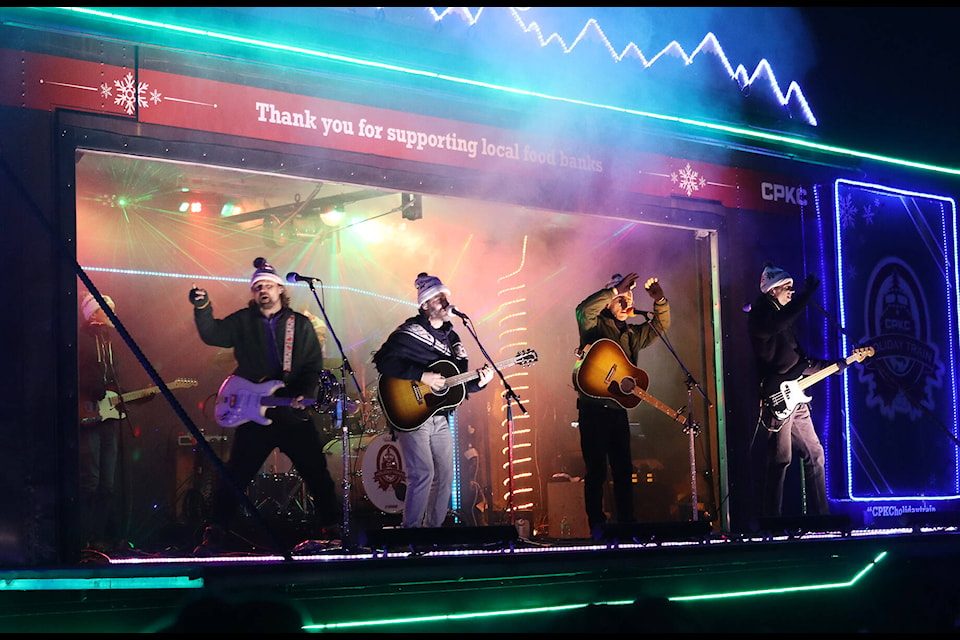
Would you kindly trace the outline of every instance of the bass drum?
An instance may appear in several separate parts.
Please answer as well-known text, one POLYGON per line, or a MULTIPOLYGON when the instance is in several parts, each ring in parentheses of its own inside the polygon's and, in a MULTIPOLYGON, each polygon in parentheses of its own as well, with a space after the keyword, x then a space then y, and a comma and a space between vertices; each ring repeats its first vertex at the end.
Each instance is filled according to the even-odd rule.
MULTIPOLYGON (((393 440, 390 434, 350 435, 347 471, 350 482, 350 501, 353 508, 361 508, 368 503, 381 512, 391 514, 402 513, 406 486, 406 476, 399 444, 393 440)), ((325 446, 324 451, 328 470, 336 485, 342 492, 344 467, 341 438, 336 438, 325 446)))

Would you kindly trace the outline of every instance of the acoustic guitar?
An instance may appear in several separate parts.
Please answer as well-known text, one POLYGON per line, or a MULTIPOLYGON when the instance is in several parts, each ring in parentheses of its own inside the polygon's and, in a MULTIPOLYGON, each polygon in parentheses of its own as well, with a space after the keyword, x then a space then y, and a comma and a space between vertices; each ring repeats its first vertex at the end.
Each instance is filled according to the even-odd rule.
MULTIPOLYGON (((392 378, 381 376, 378 381, 378 394, 385 415, 392 426, 399 431, 414 431, 431 416, 442 410, 455 408, 464 400, 466 393, 464 384, 480 376, 476 370, 461 374, 455 364, 446 360, 438 360, 427 367, 431 371, 442 374, 446 380, 446 386, 437 392, 421 381, 392 378)), ((533 349, 518 352, 516 356, 496 364, 496 368, 500 369, 514 365, 530 366, 539 358, 533 349)))
POLYGON ((618 343, 612 340, 603 338, 586 347, 582 355, 575 364, 573 374, 573 383, 577 390, 586 395, 595 398, 612 400, 625 409, 633 409, 642 402, 646 402, 686 428, 698 431, 700 427, 683 414, 684 408, 675 410, 659 400, 646 391, 649 384, 649 377, 645 372, 632 364, 618 343))

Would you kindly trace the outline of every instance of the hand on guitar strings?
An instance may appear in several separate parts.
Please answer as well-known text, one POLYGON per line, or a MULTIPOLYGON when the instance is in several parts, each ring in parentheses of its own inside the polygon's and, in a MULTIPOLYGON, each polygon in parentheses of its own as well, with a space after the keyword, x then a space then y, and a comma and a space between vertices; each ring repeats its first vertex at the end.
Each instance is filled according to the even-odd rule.
POLYGON ((442 374, 431 371, 425 371, 421 377, 421 381, 428 386, 434 391, 439 391, 443 390, 446 384, 445 378, 442 374))
POLYGON ((492 368, 489 364, 485 364, 485 365, 477 370, 478 376, 479 376, 478 383, 481 388, 485 387, 493 378, 494 372, 492 368))

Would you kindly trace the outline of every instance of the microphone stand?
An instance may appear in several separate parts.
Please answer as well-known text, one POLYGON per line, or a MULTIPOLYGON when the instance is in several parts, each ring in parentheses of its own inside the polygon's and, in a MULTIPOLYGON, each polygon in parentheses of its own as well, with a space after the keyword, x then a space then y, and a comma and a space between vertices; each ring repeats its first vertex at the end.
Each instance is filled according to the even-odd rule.
POLYGON ((647 323, 660 338, 685 374, 685 382, 687 393, 687 400, 688 414, 684 430, 689 436, 689 455, 690 465, 692 521, 698 521, 698 505, 695 447, 695 438, 699 433, 700 428, 694 418, 692 396, 692 390, 695 386, 704 399, 708 406, 714 406, 698 382, 696 382, 691 373, 679 357, 667 338, 648 317, 647 323))
POLYGON ((505 389, 503 396, 507 402, 508 448, 508 503, 507 508, 510 515, 510 523, 515 526, 516 522, 513 499, 514 489, 513 483, 514 471, 513 467, 514 459, 514 425, 512 400, 516 401, 517 405, 523 413, 527 413, 519 398, 507 381, 502 373, 481 343, 472 325, 472 321, 465 313, 459 312, 457 314, 461 319, 468 331, 473 337, 485 358, 500 378, 505 389))
POLYGON ((341 432, 342 468, 342 505, 343 509, 342 522, 342 541, 345 546, 349 544, 351 539, 350 523, 351 517, 350 494, 351 485, 349 473, 349 427, 344 418, 344 409, 346 402, 346 387, 343 381, 347 374, 352 378, 358 393, 362 393, 354 371, 350 364, 339 338, 333 328, 324 306, 319 297, 314 285, 315 279, 311 278, 306 281, 322 315, 325 323, 336 344, 342 359, 342 363, 340 368, 341 380, 335 404, 334 421, 335 425, 341 432))

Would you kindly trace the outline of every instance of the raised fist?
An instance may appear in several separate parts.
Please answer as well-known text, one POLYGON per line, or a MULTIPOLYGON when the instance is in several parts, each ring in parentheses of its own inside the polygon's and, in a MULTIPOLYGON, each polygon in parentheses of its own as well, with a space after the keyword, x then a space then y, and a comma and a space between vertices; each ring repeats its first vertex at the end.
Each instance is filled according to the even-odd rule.
POLYGON ((653 277, 648 279, 645 283, 644 287, 650 296, 655 302, 665 297, 663 290, 657 278, 653 277))
POLYGON ((206 290, 194 286, 189 293, 189 299, 190 301, 196 309, 201 309, 207 306, 210 302, 206 290))
POLYGON ((635 288, 639 277, 637 273, 629 273, 620 280, 614 287, 617 295, 622 295, 635 288))

